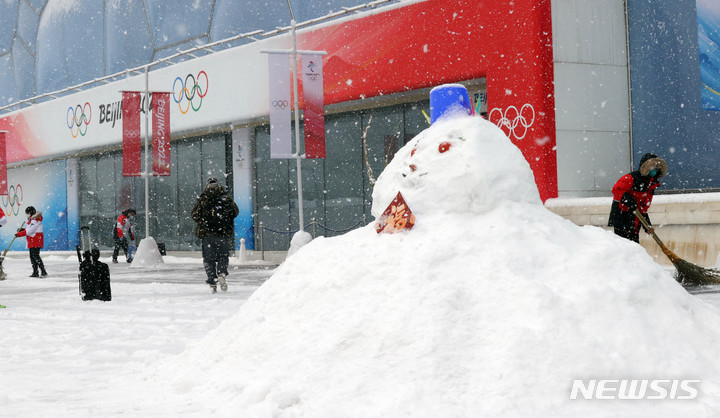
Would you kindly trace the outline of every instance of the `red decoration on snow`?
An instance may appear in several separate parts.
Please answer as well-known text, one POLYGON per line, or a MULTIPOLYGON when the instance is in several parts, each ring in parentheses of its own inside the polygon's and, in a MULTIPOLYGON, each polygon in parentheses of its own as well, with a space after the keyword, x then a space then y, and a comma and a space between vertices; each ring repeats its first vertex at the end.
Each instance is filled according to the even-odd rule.
POLYGON ((452 145, 448 142, 442 142, 438 147, 438 151, 441 153, 443 153, 449 150, 451 146, 452 145))
POLYGON ((412 229, 415 223, 415 217, 399 191, 395 198, 385 210, 376 223, 376 233, 394 233, 399 231, 412 229))

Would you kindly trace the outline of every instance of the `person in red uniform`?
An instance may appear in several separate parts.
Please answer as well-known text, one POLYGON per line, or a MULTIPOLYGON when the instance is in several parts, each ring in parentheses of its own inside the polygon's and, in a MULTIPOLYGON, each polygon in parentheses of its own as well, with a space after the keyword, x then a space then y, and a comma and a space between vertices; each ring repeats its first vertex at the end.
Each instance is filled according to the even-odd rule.
POLYGON ((130 208, 123 211, 117 219, 114 234, 115 245, 112 257, 112 263, 118 263, 117 259, 119 254, 119 250, 122 249, 126 257, 128 263, 132 263, 132 256, 128 254, 129 242, 135 239, 133 225, 131 217, 136 216, 136 210, 130 208))
POLYGON ((0 227, 2 227, 6 225, 8 221, 8 219, 6 215, 2 209, 0 207, 0 227))
POLYGON ((33 206, 28 206, 25 210, 28 220, 20 231, 16 233, 15 237, 21 237, 25 236, 27 240, 27 247, 29 250, 31 263, 33 272, 29 277, 46 277, 47 273, 45 269, 44 264, 40 256, 40 251, 44 246, 43 221, 42 212, 37 212, 33 206))
MULTIPOLYGON (((667 164, 665 160, 652 153, 646 153, 641 159, 637 170, 622 176, 612 188, 613 200, 608 225, 613 227, 616 235, 639 243, 639 231, 641 224, 634 214, 633 210, 638 209, 650 223, 648 212, 656 189, 661 185, 659 179, 667 175, 667 164)), ((645 232, 652 233, 652 228, 645 232)))

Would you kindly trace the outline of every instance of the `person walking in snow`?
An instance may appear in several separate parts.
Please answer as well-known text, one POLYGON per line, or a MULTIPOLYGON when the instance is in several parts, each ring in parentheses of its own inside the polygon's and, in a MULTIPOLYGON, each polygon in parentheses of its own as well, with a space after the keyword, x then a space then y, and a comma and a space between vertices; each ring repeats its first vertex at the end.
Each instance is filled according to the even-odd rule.
POLYGON ((132 218, 136 215, 136 210, 129 208, 121 212, 120 216, 117 219, 113 233, 115 245, 112 257, 112 263, 118 263, 119 250, 122 249, 128 263, 132 263, 132 255, 128 253, 129 247, 129 241, 133 241, 135 239, 133 222, 132 218))
POLYGON ((33 271, 29 277, 46 277, 47 273, 45 269, 44 264, 40 256, 40 251, 44 246, 43 221, 42 212, 37 211, 33 206, 28 206, 25 210, 28 219, 22 228, 15 234, 16 238, 25 236, 27 241, 27 248, 29 249, 30 259, 33 271))
MULTIPOLYGON (((665 160, 652 153, 646 153, 641 159, 637 170, 629 173, 621 177, 612 188, 613 200, 608 225, 613 227, 616 235, 639 243, 639 229, 641 224, 633 212, 637 208, 650 223, 650 219, 647 213, 650 207, 655 190, 661 185, 659 179, 667 174, 667 164, 665 160)), ((646 233, 654 233, 651 227, 646 233)))
POLYGON ((206 187, 196 201, 191 213, 191 217, 197 223, 195 235, 202 240, 202 253, 204 266, 207 277, 206 281, 210 286, 213 293, 217 292, 217 282, 219 281, 222 291, 227 291, 227 285, 226 278, 228 274, 229 254, 234 245, 234 219, 239 213, 238 207, 229 194, 216 178, 212 177, 207 180, 206 187))

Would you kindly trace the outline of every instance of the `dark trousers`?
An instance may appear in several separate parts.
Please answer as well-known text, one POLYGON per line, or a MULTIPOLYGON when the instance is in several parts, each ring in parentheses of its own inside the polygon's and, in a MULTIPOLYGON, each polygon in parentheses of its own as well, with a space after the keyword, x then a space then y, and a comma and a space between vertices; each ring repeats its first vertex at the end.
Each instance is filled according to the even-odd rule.
POLYGON ((119 250, 122 249, 126 257, 127 257, 128 251, 128 243, 127 239, 123 238, 119 238, 115 239, 115 245, 113 253, 112 258, 116 262, 119 254, 119 250))
POLYGON ((208 278, 206 283, 215 283, 219 274, 228 275, 229 253, 232 247, 233 241, 233 237, 219 237, 210 235, 202 238, 202 251, 204 266, 208 278))
POLYGON ((46 274, 44 264, 40 256, 40 252, 41 248, 29 248, 30 259, 32 266, 33 270, 33 274, 38 274, 38 269, 42 274, 46 274))
POLYGON ((635 242, 639 243, 639 231, 635 228, 631 226, 614 226, 614 233, 619 236, 635 242))

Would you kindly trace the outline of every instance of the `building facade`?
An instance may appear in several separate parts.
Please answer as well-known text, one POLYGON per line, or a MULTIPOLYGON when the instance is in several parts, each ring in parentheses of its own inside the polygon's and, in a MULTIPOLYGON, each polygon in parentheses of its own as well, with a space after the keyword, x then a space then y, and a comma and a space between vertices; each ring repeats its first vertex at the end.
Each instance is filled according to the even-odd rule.
MULTIPOLYGON (((720 122, 717 112, 702 110, 696 1, 551 0, 427 0, 394 2, 361 8, 340 18, 299 26, 297 49, 327 51, 323 62, 327 159, 302 161, 304 224, 318 234, 332 236, 371 222, 372 182, 401 146, 427 126, 430 88, 447 83, 463 83, 484 110, 485 116, 503 129, 529 160, 542 198, 608 196, 612 184, 646 151, 664 156, 672 168, 664 189, 679 192, 715 190, 720 179, 712 176, 720 122)), ((15 15, 14 30, 0 30, 0 98, 10 104, 102 77, 115 76, 70 92, 37 98, 0 112, 0 130, 8 131, 7 152, 11 193, 1 201, 5 211, 20 218, 25 205, 34 205, 45 212, 47 249, 74 249, 79 225, 90 225, 102 245, 110 246, 113 220, 123 208, 136 207, 140 237, 147 217, 150 234, 170 250, 199 249, 189 212, 207 177, 223 178, 242 211, 236 222, 236 240, 245 239, 247 247, 284 251, 299 223, 295 160, 269 158, 269 83, 266 50, 291 48, 291 34, 274 28, 290 24, 287 2, 206 1, 87 1, 22 0, 0 3, 0 16, 15 15), (122 176, 120 90, 144 90, 146 81, 151 91, 173 91, 171 111, 171 176, 149 179, 150 204, 144 208, 144 179, 122 176), (188 49, 251 31, 266 31, 157 65, 141 68, 188 49)), ((293 2, 297 20, 303 23, 360 1, 293 2)))

